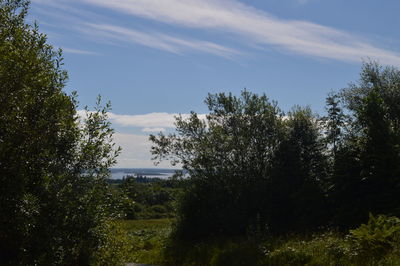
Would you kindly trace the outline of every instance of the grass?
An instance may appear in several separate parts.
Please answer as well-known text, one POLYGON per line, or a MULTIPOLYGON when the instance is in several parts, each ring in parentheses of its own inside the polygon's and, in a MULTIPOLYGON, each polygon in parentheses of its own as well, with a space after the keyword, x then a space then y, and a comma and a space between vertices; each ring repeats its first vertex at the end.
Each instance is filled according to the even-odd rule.
POLYGON ((130 262, 148 264, 162 264, 162 252, 165 246, 165 242, 171 230, 172 219, 152 219, 148 220, 122 220, 118 222, 120 229, 124 231, 128 240, 129 250, 129 254, 125 261, 130 262))
POLYGON ((119 227, 128 241, 129 256, 125 261, 156 265, 233 265, 272 265, 276 266, 283 265, 372 265, 387 265, 393 266, 400 265, 400 220, 393 222, 393 218, 382 218, 373 220, 348 234, 344 234, 328 231, 311 235, 294 235, 283 237, 272 237, 261 240, 250 237, 234 238, 236 239, 217 238, 195 243, 183 242, 179 243, 167 241, 172 227, 173 220, 169 219, 137 220, 127 220, 118 222, 119 227))
POLYGON ((196 265, 223 266, 227 265, 234 266, 244 265, 253 266, 261 265, 282 266, 288 265, 293 266, 311 265, 316 266, 334 266, 347 265, 362 266, 366 265, 371 266, 379 266, 383 265, 392 266, 400 266, 400 250, 398 244, 379 254, 373 253, 369 249, 365 249, 349 236, 333 232, 317 233, 311 236, 304 236, 296 235, 288 237, 266 239, 260 243, 247 238, 237 239, 216 239, 194 244, 195 243, 181 243, 175 244, 164 259, 167 265, 196 265))

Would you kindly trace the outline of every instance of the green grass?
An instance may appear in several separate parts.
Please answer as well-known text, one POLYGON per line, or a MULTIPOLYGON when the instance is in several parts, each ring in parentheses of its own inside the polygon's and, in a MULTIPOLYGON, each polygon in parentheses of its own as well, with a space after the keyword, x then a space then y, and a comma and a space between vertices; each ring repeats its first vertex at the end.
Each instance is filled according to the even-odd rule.
POLYGON ((165 246, 165 242, 171 231, 171 225, 173 221, 172 219, 152 219, 150 220, 123 220, 118 222, 119 227, 125 232, 128 241, 129 249, 129 254, 125 261, 129 262, 133 262, 147 264, 162 264, 162 252, 165 246))
POLYGON ((373 266, 377 265, 400 266, 400 239, 396 229, 400 223, 387 225, 393 220, 380 218, 373 220, 367 225, 363 225, 358 230, 348 234, 343 234, 329 231, 310 235, 294 235, 283 237, 272 237, 261 240, 250 237, 245 237, 232 239, 222 238, 209 239, 203 242, 192 243, 188 242, 173 242, 168 240, 172 227, 173 220, 169 219, 135 220, 118 221, 118 226, 128 245, 128 256, 125 262, 132 262, 156 265, 223 265, 272 265, 276 266, 285 265, 369 265, 373 266))

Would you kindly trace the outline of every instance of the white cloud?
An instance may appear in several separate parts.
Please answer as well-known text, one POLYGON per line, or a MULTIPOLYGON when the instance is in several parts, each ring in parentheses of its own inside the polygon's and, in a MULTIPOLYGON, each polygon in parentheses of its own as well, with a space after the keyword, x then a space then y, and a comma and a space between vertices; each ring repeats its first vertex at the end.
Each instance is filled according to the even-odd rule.
MULTIPOLYGON (((117 145, 122 147, 122 151, 120 155, 117 159, 117 163, 116 167, 129 168, 150 168, 155 167, 154 163, 151 159, 151 155, 150 150, 152 144, 149 140, 147 135, 124 134, 120 133, 114 133, 114 140, 117 145)), ((157 166, 165 168, 171 168, 171 164, 167 161, 163 161, 157 166)))
MULTIPOLYGON (((122 147, 122 152, 118 157, 116 167, 129 168, 151 168, 155 167, 154 163, 151 159, 152 156, 150 152, 152 143, 149 140, 149 135, 145 134, 129 134, 117 132, 112 136, 116 145, 122 147)), ((141 127, 147 124, 145 118, 151 117, 155 118, 154 114, 137 116, 130 116, 128 115, 124 116, 108 113, 109 117, 114 117, 114 119, 110 119, 113 123, 112 128, 121 121, 121 116, 123 125, 127 125, 141 127)), ((172 167, 168 161, 163 161, 157 166, 165 168, 170 168, 172 167)), ((77 115, 81 118, 86 117, 86 110, 78 110, 77 115)), ((165 125, 169 125, 168 122, 162 121, 161 118, 158 122, 165 125)), ((151 128, 154 129, 162 129, 160 128, 151 128)), ((145 131, 145 127, 142 131, 145 131)), ((157 130, 158 132, 163 130, 157 130)))
POLYGON ((252 45, 262 45, 273 46, 283 50, 317 57, 358 62, 368 57, 378 59, 385 64, 393 64, 398 65, 400 61, 399 53, 377 47, 352 34, 332 28, 304 21, 287 20, 279 19, 236 0, 116 0, 112 1, 106 0, 83 0, 87 3, 115 10, 121 12, 178 26, 201 29, 207 29, 240 35, 241 39, 252 45))
POLYGON ((164 113, 151 113, 139 115, 125 115, 115 114, 110 112, 108 115, 111 121, 116 124, 121 126, 125 126, 149 128, 154 128, 159 127, 166 128, 170 128, 174 126, 175 119, 174 117, 178 114, 164 113))
POLYGON ((146 167, 151 167, 155 165, 151 161, 151 157, 150 150, 151 144, 148 139, 148 136, 142 135, 115 133, 114 136, 114 140, 117 145, 122 147, 122 151, 118 158, 116 167, 139 167, 137 168, 146 167))
POLYGON ((94 52, 83 50, 77 49, 65 48, 66 47, 62 48, 63 52, 68 53, 78 54, 83 55, 97 55, 99 54, 94 52))
MULTIPOLYGON (((190 114, 167 113, 165 112, 155 112, 146 114, 136 115, 124 115, 108 112, 107 114, 110 121, 114 126, 130 127, 134 127, 141 128, 141 132, 160 132, 164 131, 168 128, 175 128, 175 117, 180 116, 184 119, 190 118, 190 114)), ((81 117, 85 117, 85 110, 78 110, 77 115, 81 117)), ((199 119, 206 120, 206 114, 198 114, 199 119)))
POLYGON ((126 28, 109 24, 104 24, 84 23, 76 28, 83 33, 95 36, 97 38, 113 39, 125 42, 137 43, 146 46, 178 54, 180 54, 185 51, 192 50, 212 54, 219 56, 230 58, 234 55, 240 54, 240 52, 234 49, 223 46, 212 42, 189 39, 184 39, 175 37, 157 32, 144 32, 126 28))
MULTIPOLYGON (((138 127, 143 128, 142 131, 147 132, 162 131, 166 128, 174 128, 175 117, 180 115, 184 118, 188 118, 191 114, 182 114, 161 112, 157 112, 139 115, 125 115, 115 114, 110 112, 108 115, 111 122, 116 125, 128 127, 138 127)), ((205 119, 205 114, 200 114, 197 116, 201 119, 205 119)))
POLYGON ((143 127, 142 132, 163 132, 167 129, 163 128, 144 128, 143 127))

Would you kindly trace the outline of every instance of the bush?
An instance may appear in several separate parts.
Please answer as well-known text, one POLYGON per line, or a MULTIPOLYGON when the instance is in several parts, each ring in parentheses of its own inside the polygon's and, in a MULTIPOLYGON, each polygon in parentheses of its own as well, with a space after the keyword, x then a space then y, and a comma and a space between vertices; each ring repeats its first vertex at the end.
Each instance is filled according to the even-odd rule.
POLYGON ((262 265, 263 254, 258 243, 247 239, 239 238, 233 239, 215 238, 211 238, 202 242, 182 241, 174 241, 170 239, 166 243, 166 248, 163 254, 163 265, 205 265, 209 266, 240 265, 262 265))
POLYGON ((151 207, 152 212, 158 213, 161 214, 165 214, 167 211, 165 207, 161 205, 155 205, 151 207))
POLYGON ((237 265, 237 266, 241 265, 245 266, 250 265, 260 265, 260 261, 262 257, 262 254, 257 245, 252 243, 232 243, 227 244, 223 249, 216 249, 212 258, 210 265, 220 266, 229 265, 233 266, 237 265))
POLYGON ((267 258, 264 262, 268 265, 289 265, 294 266, 299 265, 304 265, 308 263, 312 260, 312 256, 308 254, 307 255, 304 251, 293 248, 286 248, 284 249, 278 249, 268 254, 267 258))
POLYGON ((384 215, 380 215, 375 218, 371 213, 367 224, 363 224, 356 229, 350 231, 351 235, 353 239, 360 249, 361 253, 365 255, 371 256, 381 256, 385 254, 394 248, 399 243, 400 237, 400 219, 396 217, 389 217, 384 215))
POLYGON ((129 240, 127 236, 125 231, 120 228, 116 222, 111 222, 106 224, 102 227, 98 229, 98 233, 102 236, 102 243, 98 250, 94 253, 92 258, 91 265, 124 265, 125 260, 128 256, 129 251, 129 240))

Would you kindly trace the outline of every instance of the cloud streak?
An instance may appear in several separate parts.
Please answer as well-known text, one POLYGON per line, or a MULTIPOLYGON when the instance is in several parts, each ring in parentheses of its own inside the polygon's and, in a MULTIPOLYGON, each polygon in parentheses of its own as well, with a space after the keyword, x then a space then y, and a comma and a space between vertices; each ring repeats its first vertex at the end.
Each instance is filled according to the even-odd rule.
MULTIPOLYGON (((139 115, 125 115, 115 114, 109 111, 108 116, 111 122, 116 125, 126 127, 135 127, 142 128, 142 132, 157 132, 164 131, 168 128, 175 128, 175 117, 181 115, 184 119, 188 118, 191 114, 185 114, 169 113, 161 112, 157 113, 157 112, 139 115)), ((201 119, 205 119, 206 115, 204 114, 200 114, 197 116, 201 119)))
POLYGON ((192 50, 212 54, 223 57, 230 58, 235 55, 239 55, 241 53, 234 49, 223 46, 212 42, 189 39, 184 39, 156 32, 149 33, 126 28, 109 24, 105 24, 83 23, 84 27, 77 28, 86 34, 92 35, 98 38, 100 37, 117 40, 125 42, 137 43, 146 46, 178 54, 192 50))
POLYGON ((97 55, 99 54, 91 51, 84 50, 78 49, 67 48, 65 47, 61 49, 64 51, 62 52, 69 53, 83 55, 97 55))
MULTIPOLYGON (((272 46, 282 50, 316 57, 334 59, 343 61, 358 62, 368 57, 379 59, 382 63, 398 65, 400 61, 400 54, 396 52, 377 47, 347 32, 305 21, 283 20, 244 4, 236 0, 116 0, 112 1, 104 0, 82 0, 86 3, 114 10, 120 12, 176 26, 221 32, 238 35, 253 45, 272 46)), ((208 52, 211 49, 205 48, 208 52)), ((170 44, 175 42, 171 40, 170 44)))

